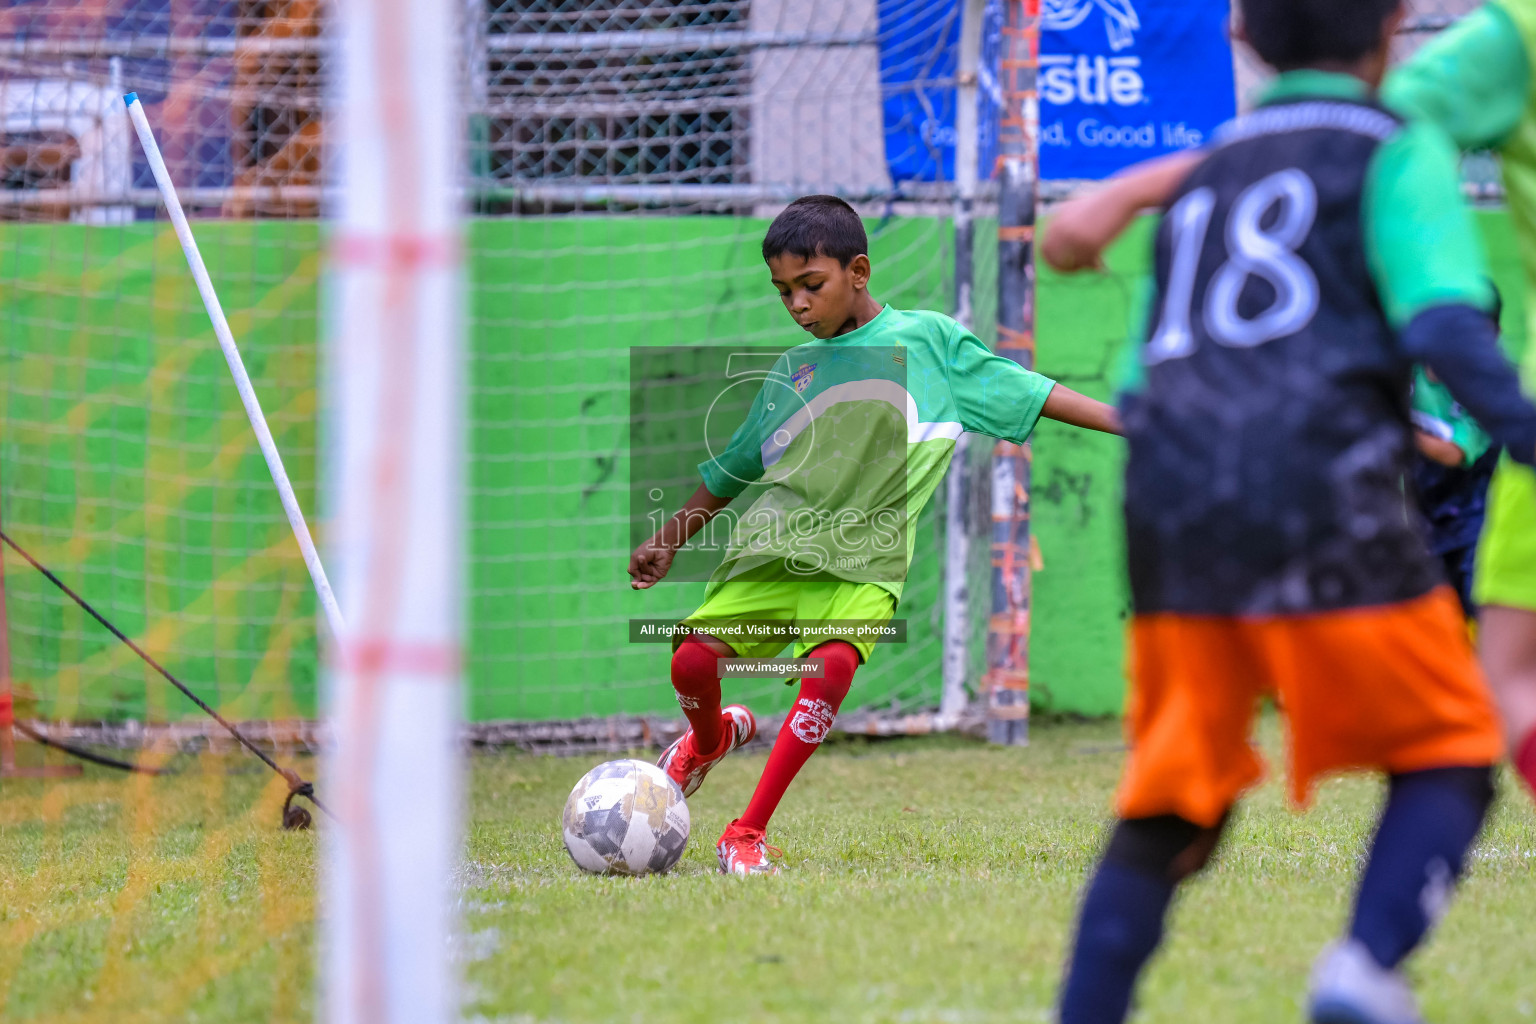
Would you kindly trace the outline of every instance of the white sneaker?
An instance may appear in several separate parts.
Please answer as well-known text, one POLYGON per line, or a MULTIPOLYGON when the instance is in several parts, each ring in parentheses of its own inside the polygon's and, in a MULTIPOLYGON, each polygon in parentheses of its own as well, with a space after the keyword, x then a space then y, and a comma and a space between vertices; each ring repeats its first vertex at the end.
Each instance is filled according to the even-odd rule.
POLYGON ((1314 1024, 1424 1024, 1415 999, 1401 971, 1382 968, 1359 940, 1343 939, 1327 947, 1314 963, 1310 981, 1309 1020, 1314 1024))

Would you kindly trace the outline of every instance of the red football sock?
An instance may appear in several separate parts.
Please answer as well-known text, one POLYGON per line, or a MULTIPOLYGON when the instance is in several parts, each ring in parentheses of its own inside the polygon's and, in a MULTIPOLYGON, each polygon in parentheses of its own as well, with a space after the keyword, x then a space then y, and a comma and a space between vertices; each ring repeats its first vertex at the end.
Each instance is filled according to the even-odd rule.
POLYGON ((806 762, 829 733, 835 717, 850 688, 860 658, 856 649, 845 642, 833 641, 816 647, 806 656, 825 659, 824 679, 802 678, 798 699, 781 728, 761 779, 745 812, 739 820, 743 825, 764 829, 788 787, 806 762))
POLYGON ((675 652, 671 664, 671 680, 677 694, 678 702, 695 733, 695 743, 701 752, 709 753, 717 749, 725 737, 721 714, 721 688, 717 670, 718 655, 704 643, 689 635, 675 652))
POLYGON ((1532 728, 1527 734, 1520 744, 1514 758, 1514 765, 1534 795, 1536 795, 1536 728, 1532 728))

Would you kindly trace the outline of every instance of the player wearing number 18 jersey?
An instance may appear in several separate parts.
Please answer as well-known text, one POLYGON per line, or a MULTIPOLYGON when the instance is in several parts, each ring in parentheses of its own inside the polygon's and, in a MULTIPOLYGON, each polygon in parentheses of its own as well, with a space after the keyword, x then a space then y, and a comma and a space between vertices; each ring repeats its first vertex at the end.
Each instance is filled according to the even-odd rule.
POLYGON ((1349 936, 1319 960, 1310 1010, 1314 1022, 1409 1024, 1419 1018, 1399 968, 1445 903, 1492 797, 1491 768, 1503 751, 1499 725, 1452 594, 1426 546, 1424 523, 1403 496, 1413 451, 1408 389, 1415 362, 1426 364, 1497 440, 1526 452, 1536 448, 1536 409, 1523 399, 1485 312, 1492 302, 1449 142, 1431 126, 1408 126, 1373 100, 1400 11, 1398 0, 1242 0, 1243 32, 1260 57, 1282 72, 1256 111, 1226 126, 1175 194, 1155 238, 1155 294, 1135 381, 1121 405, 1129 445, 1124 508, 1133 603, 1130 753, 1118 797, 1119 822, 1087 893, 1061 1008, 1062 1024, 1123 1021, 1137 974, 1160 940, 1162 919, 1176 886, 1210 856, 1235 800, 1263 773, 1248 737, 1260 698, 1274 696, 1287 719, 1292 797, 1303 804, 1319 774, 1356 767, 1387 772, 1391 790, 1361 883, 1349 936))
MULTIPOLYGON (((1501 158, 1510 221, 1520 240, 1529 298, 1536 283, 1536 88, 1536 0, 1494 0, 1468 15, 1425 46, 1384 81, 1382 101, 1397 114, 1434 124, 1464 150, 1497 150, 1501 158)), ((1478 544, 1476 601, 1482 608, 1482 659, 1501 708, 1515 767, 1536 793, 1536 470, 1532 470, 1533 453, 1516 445, 1499 466, 1487 499, 1488 523, 1478 544)), ((1181 152, 1154 160, 1122 173, 1105 188, 1067 203, 1050 222, 1041 254, 1056 269, 1069 272, 1095 265, 1108 245, 1145 206, 1162 206, 1200 155, 1181 152)), ((1527 394, 1536 393, 1536 345, 1527 344, 1523 372, 1527 394)), ((1536 303, 1527 302, 1527 316, 1536 315, 1536 303)), ((1433 221, 1438 210, 1421 211, 1433 221)))

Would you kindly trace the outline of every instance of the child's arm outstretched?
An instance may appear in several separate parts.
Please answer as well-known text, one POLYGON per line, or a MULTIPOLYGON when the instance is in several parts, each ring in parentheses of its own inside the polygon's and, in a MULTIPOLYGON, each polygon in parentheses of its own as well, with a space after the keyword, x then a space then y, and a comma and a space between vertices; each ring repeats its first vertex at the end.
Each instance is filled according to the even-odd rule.
POLYGON ((1052 389, 1041 410, 1041 416, 1072 425, 1118 435, 1124 434, 1117 411, 1112 405, 1091 398, 1057 383, 1052 389))
POLYGON ((1116 408, 1079 393, 1033 371, 1027 370, 1009 358, 993 353, 970 331, 955 323, 946 354, 949 382, 962 429, 1023 444, 1034 428, 1040 416, 1077 426, 1119 435, 1123 433, 1116 408))
POLYGON ((708 522, 754 481, 763 476, 762 445, 764 434, 771 426, 765 419, 766 412, 775 406, 769 399, 770 389, 785 390, 791 378, 785 358, 781 356, 774 369, 758 391, 746 418, 732 435, 724 450, 697 466, 703 482, 683 506, 650 538, 638 546, 631 556, 627 570, 632 579, 632 589, 648 589, 666 576, 677 552, 708 522))
POLYGON ((1164 205, 1204 156, 1200 151, 1183 151, 1140 163, 1117 174, 1099 188, 1064 203, 1045 225, 1040 254, 1052 268, 1064 273, 1101 267, 1103 253, 1143 210, 1164 205))
POLYGON ((702 483, 687 502, 650 538, 638 546, 631 555, 627 571, 632 578, 632 589, 647 589, 665 577, 678 550, 704 525, 729 504, 732 498, 716 496, 702 483))

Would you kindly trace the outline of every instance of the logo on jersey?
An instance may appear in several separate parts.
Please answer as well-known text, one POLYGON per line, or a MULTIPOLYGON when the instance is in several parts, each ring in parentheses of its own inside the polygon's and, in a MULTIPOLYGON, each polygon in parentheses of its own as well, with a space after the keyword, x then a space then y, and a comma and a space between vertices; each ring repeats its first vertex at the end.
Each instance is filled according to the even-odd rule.
POLYGON ((793 373, 791 378, 797 393, 804 393, 812 382, 817 365, 816 363, 803 364, 793 373))
POLYGON ((1041 26, 1044 31, 1069 31, 1081 25, 1097 8, 1103 13, 1105 30, 1110 47, 1117 52, 1134 44, 1136 31, 1141 28, 1140 18, 1130 0, 1044 0, 1041 26))

